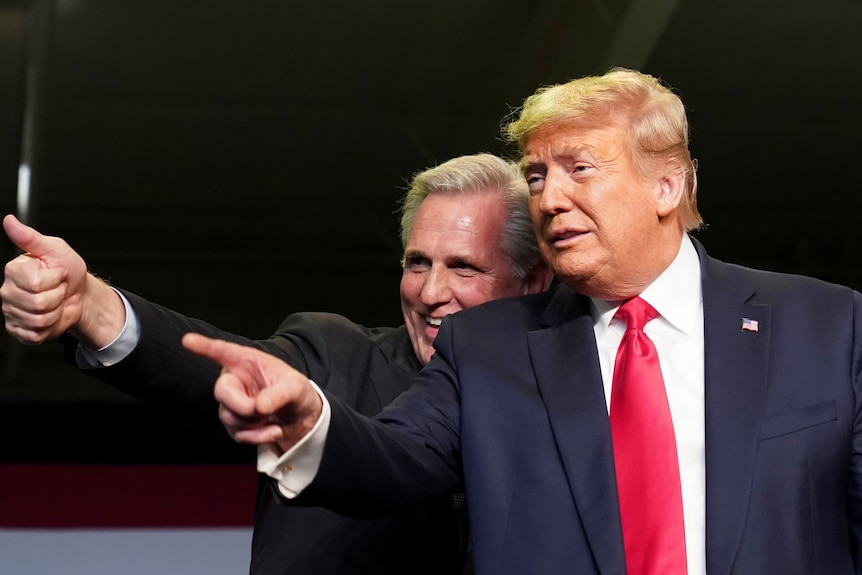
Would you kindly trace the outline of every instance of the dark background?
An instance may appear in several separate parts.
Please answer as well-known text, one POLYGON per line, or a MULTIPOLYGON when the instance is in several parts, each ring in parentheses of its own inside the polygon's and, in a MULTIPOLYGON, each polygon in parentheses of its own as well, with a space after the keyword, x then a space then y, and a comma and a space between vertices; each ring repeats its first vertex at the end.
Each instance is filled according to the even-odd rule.
MULTIPOLYGON (((512 0, 236 1, 0 0, 0 213, 17 213, 18 166, 25 161, 33 168, 28 221, 46 233, 67 238, 97 274, 150 299, 244 335, 263 339, 293 310, 332 310, 371 325, 400 323, 396 203, 412 173, 456 155, 481 151, 506 153, 499 139, 500 120, 538 87, 624 64, 661 77, 679 91, 690 112, 693 154, 699 161, 700 207, 709 227, 698 235, 714 256, 744 264, 811 275, 862 288, 858 135, 862 129, 862 3, 858 0, 512 0)), ((119 394, 63 365, 57 344, 27 349, 0 334, 0 401, 38 422, 41 403, 127 401, 119 394)), ((4 262, 17 253, 4 237, 0 253, 4 262)))

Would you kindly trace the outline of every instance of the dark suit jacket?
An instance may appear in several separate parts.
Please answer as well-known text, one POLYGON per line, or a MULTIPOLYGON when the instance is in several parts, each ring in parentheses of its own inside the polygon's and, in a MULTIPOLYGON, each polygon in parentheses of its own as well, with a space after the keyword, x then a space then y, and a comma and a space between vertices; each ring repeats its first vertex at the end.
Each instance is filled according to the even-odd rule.
MULTIPOLYGON (((319 475, 302 496, 313 502, 323 500, 347 513, 367 513, 387 505, 401 505, 466 483, 476 574, 483 575, 625 574, 609 422, 588 300, 559 285, 548 293, 492 302, 447 318, 436 341, 437 352, 412 387, 374 420, 357 417, 334 399, 332 422, 319 475), (340 484, 336 478, 350 472, 352 482, 340 484)), ((706 562, 708 574, 840 575, 861 572, 856 556, 862 523, 862 428, 859 393, 862 382, 862 297, 855 291, 808 278, 751 270, 713 260, 697 245, 703 272, 705 351, 706 562), (743 317, 759 321, 757 332, 741 330, 743 317)))
MULTIPOLYGON (((184 333, 194 331, 259 348, 280 356, 361 414, 374 414, 405 390, 420 367, 405 328, 366 328, 334 314, 306 313, 291 315, 267 341, 251 341, 222 331, 199 320, 193 320, 125 292, 141 321, 141 340, 131 355, 113 367, 87 370, 89 374, 107 382, 129 394, 172 411, 180 417, 227 438, 218 418, 212 389, 220 368, 183 350, 180 340, 184 333)), ((462 573, 457 558, 456 525, 451 499, 446 496, 388 517, 362 520, 350 519, 321 508, 286 507, 267 481, 260 480, 252 548, 251 574, 323 575, 440 574, 462 573)))

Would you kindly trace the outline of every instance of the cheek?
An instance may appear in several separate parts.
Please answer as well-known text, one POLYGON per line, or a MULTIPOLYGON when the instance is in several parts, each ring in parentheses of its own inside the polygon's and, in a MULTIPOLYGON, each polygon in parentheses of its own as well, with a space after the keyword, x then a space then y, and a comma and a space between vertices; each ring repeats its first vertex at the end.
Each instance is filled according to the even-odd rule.
POLYGON ((419 300, 419 294, 421 290, 421 282, 414 276, 410 274, 403 274, 400 285, 400 293, 402 305, 406 307, 413 307, 419 300))
POLYGON ((466 309, 496 299, 513 295, 510 291, 507 286, 492 280, 474 278, 474 281, 468 281, 461 284, 453 290, 454 300, 460 309, 466 309))
POLYGON ((468 278, 463 278, 458 282, 454 284, 453 291, 456 295, 458 300, 466 307, 469 305, 474 305, 478 302, 485 301, 494 297, 494 292, 498 288, 498 284, 492 277, 485 275, 478 275, 468 278))
POLYGON ((533 226, 537 233, 541 230, 544 216, 539 206, 539 202, 542 197, 539 195, 530 196, 529 203, 529 211, 533 226))
POLYGON ((644 244, 649 238, 647 223, 651 220, 649 212, 644 210, 644 205, 632 205, 622 208, 618 213, 605 217, 602 221, 604 232, 602 239, 616 250, 632 251, 630 247, 644 244))

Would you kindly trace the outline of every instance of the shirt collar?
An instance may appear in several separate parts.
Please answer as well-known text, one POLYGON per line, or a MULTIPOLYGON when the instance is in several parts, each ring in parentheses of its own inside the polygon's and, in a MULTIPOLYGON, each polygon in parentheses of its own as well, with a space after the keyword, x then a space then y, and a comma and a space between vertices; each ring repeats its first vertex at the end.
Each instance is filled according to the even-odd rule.
MULTIPOLYGON (((688 235, 684 234, 678 254, 667 269, 641 292, 640 297, 655 308, 660 315, 675 328, 688 335, 695 330, 702 298, 701 273, 699 258, 692 242, 688 235)), ((590 298, 590 307, 597 335, 600 336, 608 327, 622 301, 607 301, 590 298)))

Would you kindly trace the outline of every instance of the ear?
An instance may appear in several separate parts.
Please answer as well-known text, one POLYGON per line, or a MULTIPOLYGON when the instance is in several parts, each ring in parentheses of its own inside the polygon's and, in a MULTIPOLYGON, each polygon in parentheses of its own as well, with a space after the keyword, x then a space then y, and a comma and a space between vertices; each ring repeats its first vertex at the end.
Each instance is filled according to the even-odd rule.
POLYGON ((542 261, 529 271, 524 281, 524 295, 539 293, 545 291, 549 286, 551 282, 552 276, 550 269, 544 261, 542 261))
POLYGON ((686 180, 684 171, 675 166, 674 170, 664 175, 658 182, 657 203, 657 215, 662 218, 672 213, 680 204, 683 200, 685 192, 685 182, 686 180))

